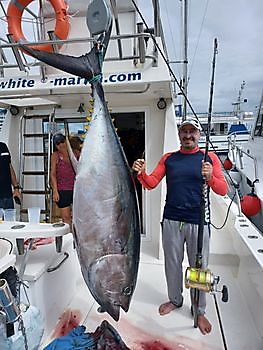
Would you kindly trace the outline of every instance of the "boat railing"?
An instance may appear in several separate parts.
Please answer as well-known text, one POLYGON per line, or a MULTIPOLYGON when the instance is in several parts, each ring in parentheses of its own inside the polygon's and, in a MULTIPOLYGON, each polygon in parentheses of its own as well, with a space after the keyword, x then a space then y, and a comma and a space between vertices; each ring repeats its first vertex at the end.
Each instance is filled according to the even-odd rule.
POLYGON ((243 158, 246 157, 252 160, 253 167, 254 171, 254 180, 255 182, 258 178, 258 170, 257 159, 248 152, 250 151, 245 151, 241 146, 237 144, 238 141, 236 137, 237 135, 235 133, 228 135, 228 151, 233 165, 234 167, 238 166, 242 171, 244 169, 244 165, 243 158))
POLYGON ((233 132, 232 132, 228 134, 228 138, 235 138, 239 135, 248 135, 249 137, 249 131, 247 130, 241 130, 233 132))
MULTIPOLYGON (((155 42, 153 45, 153 53, 150 55, 146 53, 146 41, 150 39, 155 37, 153 34, 142 32, 142 28, 138 24, 138 33, 127 34, 123 34, 115 35, 111 36, 110 40, 117 41, 128 39, 138 40, 138 50, 134 50, 134 54, 126 56, 122 55, 108 57, 107 55, 104 61, 114 61, 133 60, 135 64, 139 60, 141 64, 144 63, 146 58, 152 60, 153 67, 156 67, 158 63, 158 51, 155 46, 155 42)), ((86 42, 89 43, 94 43, 96 40, 92 37, 80 37, 78 38, 71 38, 63 40, 43 40, 23 42, 23 45, 27 46, 34 45, 44 45, 49 44, 56 45, 80 43, 86 42)), ((14 50, 20 55, 18 48, 22 45, 18 44, 20 43, 10 42, 7 41, 0 37, 0 52, 3 52, 3 49, 11 48, 14 52, 14 50)), ((15 68, 20 66, 17 64, 11 64, 4 60, 3 59, 0 65, 0 70, 8 68, 15 68)), ((23 65, 28 68, 35 66, 40 66, 44 63, 36 62, 32 63, 27 63, 23 61, 23 65)))

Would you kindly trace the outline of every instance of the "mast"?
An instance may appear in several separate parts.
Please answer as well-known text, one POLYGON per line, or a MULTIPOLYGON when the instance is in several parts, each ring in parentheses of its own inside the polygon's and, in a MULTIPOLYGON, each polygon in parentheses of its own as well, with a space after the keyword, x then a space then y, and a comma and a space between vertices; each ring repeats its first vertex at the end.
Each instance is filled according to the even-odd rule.
POLYGON ((247 99, 244 99, 244 101, 241 101, 241 97, 246 83, 245 81, 242 81, 240 89, 238 95, 237 102, 233 102, 232 105, 234 106, 233 111, 234 116, 237 116, 239 119, 243 119, 241 117, 241 103, 243 102, 247 102, 247 99))

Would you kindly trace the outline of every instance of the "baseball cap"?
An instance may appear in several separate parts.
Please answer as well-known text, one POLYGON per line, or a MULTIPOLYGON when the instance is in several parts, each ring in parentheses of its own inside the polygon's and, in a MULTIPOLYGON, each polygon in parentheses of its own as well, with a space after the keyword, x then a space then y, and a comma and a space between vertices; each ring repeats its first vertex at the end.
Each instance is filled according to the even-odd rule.
POLYGON ((56 133, 55 135, 54 133, 53 140, 54 145, 55 145, 61 142, 65 141, 65 137, 64 135, 60 133, 56 133))
POLYGON ((202 130, 201 126, 198 120, 191 118, 190 118, 186 120, 181 123, 179 127, 179 131, 183 126, 187 125, 191 125, 196 128, 196 129, 200 131, 201 130, 202 130))

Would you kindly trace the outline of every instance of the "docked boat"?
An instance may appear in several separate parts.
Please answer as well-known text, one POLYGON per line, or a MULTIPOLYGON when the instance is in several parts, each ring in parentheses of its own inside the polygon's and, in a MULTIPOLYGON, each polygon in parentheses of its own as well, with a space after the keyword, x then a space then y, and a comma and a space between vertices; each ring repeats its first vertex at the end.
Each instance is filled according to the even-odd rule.
MULTIPOLYGON (((12 155, 12 163, 19 177, 23 198, 21 206, 16 204, 17 216, 15 224, 0 223, 1 252, 0 263, 1 282, 8 267, 15 268, 23 282, 20 295, 22 307, 17 313, 22 313, 23 326, 18 329, 18 318, 13 318, 13 333, 7 337, 4 331, 8 314, 2 304, 0 322, 1 340, 8 349, 42 349, 56 337, 63 335, 79 324, 84 325, 89 332, 93 332, 105 319, 114 327, 130 349, 199 349, 262 350, 263 328, 263 284, 263 238, 252 224, 227 197, 211 196, 212 224, 210 270, 221 277, 217 292, 207 296, 207 316, 213 325, 213 331, 205 337, 193 327, 188 290, 185 290, 185 305, 179 310, 164 317, 159 316, 158 307, 167 297, 164 273, 160 224, 166 191, 164 182, 154 190, 148 192, 137 186, 142 221, 141 252, 137 285, 128 313, 122 313, 119 321, 115 322, 109 315, 97 312, 98 305, 84 283, 69 227, 60 222, 59 211, 53 206, 50 185, 50 157, 52 150, 52 135, 58 131, 85 137, 89 126, 90 115, 93 107, 90 86, 86 80, 52 68, 26 55, 19 50, 13 36, 8 34, 6 42, 1 40, 1 71, 0 86, 1 92, 0 105, 5 111, 0 137, 0 141, 6 142, 12 155), (28 225, 28 211, 30 207, 41 207, 41 224, 28 225), (229 303, 219 303, 219 312, 213 301, 220 298, 221 282, 229 288, 229 303), (43 238, 52 237, 52 242, 32 249, 33 240, 39 237, 43 238), (4 53, 11 48, 14 56, 10 57, 4 53)), ((159 10, 158 1, 153 1, 153 27, 145 28, 133 1, 110 1, 114 22, 112 35, 103 66, 103 86, 113 120, 129 163, 144 155, 147 160, 147 170, 152 171, 163 153, 179 149, 179 144, 170 71, 165 61, 166 51, 159 10)), ((30 0, 28 16, 33 15, 31 30, 30 35, 37 33, 31 44, 41 43, 50 49, 73 56, 86 55, 94 41, 86 25, 87 1, 68 0, 67 12, 70 20, 70 29, 65 28, 65 38, 57 42, 53 29, 56 20, 53 7, 44 1, 40 10, 31 7, 30 0), (49 40, 44 33, 51 29, 49 40)), ((3 281, 0 288, 7 288, 3 281)))
MULTIPOLYGON (((214 112, 212 116, 211 124, 210 139, 210 149, 216 152, 220 155, 227 155, 228 151, 229 140, 235 140, 235 144, 241 147, 244 143, 248 141, 250 134, 252 128, 254 124, 254 112, 247 112, 243 111, 241 107, 243 103, 247 102, 247 100, 242 98, 243 91, 245 87, 245 81, 243 81, 240 88, 236 102, 231 103, 234 107, 232 112, 214 112)), ((206 137, 205 132, 207 129, 207 125, 208 117, 206 113, 196 115, 203 127, 203 131, 199 142, 200 148, 205 148, 206 142, 206 137)))
MULTIPOLYGON (((210 149, 217 152, 219 154, 228 154, 228 139, 235 139, 236 144, 242 146, 249 138, 250 132, 253 124, 254 116, 253 112, 243 112, 242 117, 230 113, 224 112, 226 113, 214 113, 212 119, 210 139, 211 144, 210 149)), ((205 131, 207 127, 207 115, 197 115, 200 122, 204 127, 205 131)), ((203 132, 200 139, 200 148, 205 148, 206 137, 203 132)))

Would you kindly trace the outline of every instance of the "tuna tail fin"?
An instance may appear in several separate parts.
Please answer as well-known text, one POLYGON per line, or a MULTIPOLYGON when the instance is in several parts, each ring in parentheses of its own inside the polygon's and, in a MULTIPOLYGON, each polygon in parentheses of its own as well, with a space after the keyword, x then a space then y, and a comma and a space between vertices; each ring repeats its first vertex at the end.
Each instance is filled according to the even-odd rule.
POLYGON ((94 55, 95 48, 92 49, 89 54, 83 56, 77 57, 67 55, 63 55, 58 53, 51 53, 30 48, 31 47, 21 44, 21 48, 27 53, 33 57, 53 67, 74 75, 90 80, 94 75, 94 70, 90 64, 89 59, 89 55, 92 56, 94 55))
POLYGON ((52 53, 44 51, 33 49, 26 45, 20 43, 21 48, 27 53, 33 57, 51 66, 71 74, 90 80, 101 73, 101 64, 100 59, 98 53, 98 47, 102 47, 102 59, 104 59, 109 41, 112 25, 111 23, 106 33, 100 35, 97 41, 97 44, 86 54, 78 57, 56 53, 52 53))

